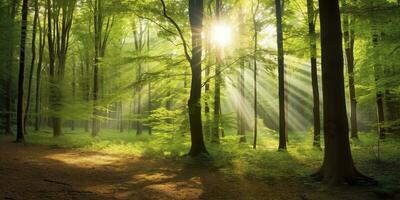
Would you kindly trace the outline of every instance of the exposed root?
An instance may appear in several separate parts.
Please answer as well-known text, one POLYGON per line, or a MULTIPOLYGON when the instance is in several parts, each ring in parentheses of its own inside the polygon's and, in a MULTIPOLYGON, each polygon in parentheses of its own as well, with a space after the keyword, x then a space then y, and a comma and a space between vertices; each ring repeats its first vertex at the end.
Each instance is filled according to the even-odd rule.
POLYGON ((58 185, 72 186, 69 184, 58 181, 47 179, 43 179, 43 181, 51 183, 60 184, 58 185))
MULTIPOLYGON (((362 174, 356 170, 355 171, 355 176, 349 177, 342 177, 343 182, 341 184, 347 183, 349 185, 353 186, 357 185, 368 186, 374 186, 378 184, 379 183, 375 180, 362 174)), ((314 181, 321 182, 325 182, 323 172, 321 168, 320 170, 315 173, 311 175, 311 177, 314 181)), ((338 182, 336 180, 340 180, 340 177, 337 178, 333 181, 329 181, 328 179, 327 183, 331 183, 334 184, 338 182)))

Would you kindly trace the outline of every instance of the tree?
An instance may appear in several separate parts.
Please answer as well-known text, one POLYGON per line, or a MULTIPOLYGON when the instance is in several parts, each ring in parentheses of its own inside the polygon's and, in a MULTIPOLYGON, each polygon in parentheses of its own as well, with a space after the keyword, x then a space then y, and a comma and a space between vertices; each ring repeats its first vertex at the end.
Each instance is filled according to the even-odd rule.
POLYGON ((28 5, 28 0, 23 0, 22 5, 21 31, 20 40, 20 47, 19 66, 18 87, 18 92, 17 113, 17 135, 16 142, 23 142, 24 140, 24 124, 23 120, 24 114, 23 108, 24 96, 24 86, 25 64, 25 52, 27 28, 28 5))
POLYGON ((35 9, 34 15, 32 33, 32 42, 31 47, 32 55, 31 59, 29 75, 28 84, 28 89, 27 93, 26 106, 24 116, 24 131, 25 135, 27 133, 26 128, 27 121, 28 119, 28 115, 30 107, 32 85, 32 81, 34 72, 34 68, 36 56, 36 39, 37 25, 39 18, 39 5, 38 0, 35 0, 34 11, 35 9))
POLYGON ((41 117, 40 110, 40 105, 41 97, 40 99, 41 93, 41 82, 43 63, 43 58, 45 45, 46 31, 46 18, 47 14, 44 10, 43 21, 41 26, 40 20, 38 21, 39 33, 39 45, 38 60, 36 72, 36 82, 35 111, 35 130, 38 131, 40 126, 40 115, 41 117))
POLYGON ((254 134, 253 143, 253 149, 256 149, 257 141, 257 132, 258 128, 257 121, 258 116, 257 97, 257 61, 258 41, 258 28, 259 30, 257 19, 256 21, 256 17, 259 7, 259 0, 257 0, 257 2, 255 6, 252 0, 252 17, 254 33, 253 38, 254 40, 253 57, 254 75, 253 73, 254 89, 254 121, 253 136, 254 134))
POLYGON ((342 38, 340 16, 338 0, 327 1, 323 0, 319 0, 321 37, 322 63, 323 106, 324 112, 324 136, 325 146, 323 163, 320 169, 314 176, 325 183, 332 185, 346 183, 353 184, 359 181, 371 181, 371 179, 364 176, 355 168, 352 157, 351 152, 348 134, 348 126, 345 99, 344 85, 343 64, 342 38))
POLYGON ((191 28, 192 36, 192 58, 190 59, 190 63, 192 74, 191 88, 190 95, 188 102, 189 115, 191 132, 191 148, 188 154, 192 156, 197 156, 201 154, 208 154, 204 144, 202 128, 201 113, 201 69, 202 47, 202 39, 201 32, 202 34, 203 11, 203 0, 189 0, 189 19, 191 28))
POLYGON ((166 6, 164 0, 160 0, 162 4, 163 8, 163 13, 164 17, 168 19, 174 26, 178 32, 180 37, 182 41, 186 59, 190 64, 192 73, 191 80, 191 87, 190 94, 188 102, 189 118, 190 127, 191 135, 191 147, 188 155, 194 157, 204 154, 208 155, 204 142, 202 127, 201 112, 201 89, 202 85, 201 78, 201 73, 202 45, 202 36, 203 10, 203 0, 189 0, 189 18, 192 36, 192 50, 191 48, 192 58, 189 54, 186 41, 181 30, 175 21, 170 17, 168 15, 166 11, 166 6))
MULTIPOLYGON (((142 114, 141 109, 141 102, 142 78, 142 63, 138 63, 137 66, 136 77, 137 85, 135 88, 135 96, 134 107, 135 113, 137 116, 135 121, 136 135, 140 135, 142 131, 142 125, 140 120, 138 119, 141 115, 142 114)), ((139 19, 137 24, 136 21, 133 28, 135 51, 139 54, 141 54, 145 44, 144 36, 145 30, 143 27, 143 23, 141 19, 139 19)), ((171 105, 171 101, 169 100, 167 104, 168 109, 170 109, 171 105)))
POLYGON ((69 45, 69 38, 76 1, 77 0, 67 0, 63 1, 57 0, 47 0, 47 27, 49 60, 50 82, 50 106, 52 110, 52 116, 53 136, 57 137, 62 134, 62 117, 61 113, 62 107, 62 92, 60 87, 63 82, 69 45))
MULTIPOLYGON (((204 113, 206 120, 205 118, 204 133, 206 138, 211 138, 212 130, 211 131, 210 112, 210 95, 211 97, 210 90, 210 84, 207 80, 204 86, 204 113)), ((205 79, 208 80, 210 76, 211 67, 212 63, 211 56, 211 37, 210 30, 208 29, 204 31, 206 31, 206 41, 205 52, 207 60, 205 68, 205 79)), ((207 4, 207 13, 206 17, 210 19, 212 19, 212 9, 211 7, 212 1, 208 1, 207 4)))
MULTIPOLYGON (((355 40, 354 23, 354 18, 347 14, 343 14, 343 27, 344 35, 345 51, 348 74, 348 81, 350 104, 350 116, 351 138, 358 139, 357 116, 357 105, 355 85, 354 76, 354 68, 355 64, 354 57, 354 44, 355 40)), ((346 0, 342 0, 342 6, 348 6, 346 0)))
MULTIPOLYGON (((216 62, 215 73, 214 104, 214 115, 212 132, 211 137, 211 142, 215 143, 219 143, 219 137, 221 118, 220 114, 221 106, 221 84, 222 80, 221 75, 222 53, 222 48, 221 46, 217 46, 216 53, 216 62)), ((216 0, 215 2, 216 4, 215 11, 217 23, 222 23, 220 22, 221 8, 222 4, 221 0, 216 0)))
MULTIPOLYGON (((375 93, 376 99, 377 114, 378 126, 378 130, 379 138, 382 139, 385 137, 385 133, 386 131, 384 127, 385 118, 384 107, 384 95, 381 88, 379 83, 380 83, 382 76, 382 71, 383 66, 378 62, 381 62, 381 59, 379 53, 375 53, 378 54, 376 59, 377 63, 373 66, 374 70, 375 84, 376 95, 375 93)), ((373 25, 373 34, 372 39, 373 47, 376 49, 379 43, 379 34, 376 32, 378 31, 376 26, 378 25, 374 24, 373 25)))
POLYGON ((285 99, 285 71, 283 41, 282 18, 282 9, 281 0, 275 0, 276 17, 277 37, 278 64, 279 94, 279 145, 278 149, 281 150, 286 150, 286 132, 285 99))
POLYGON ((307 0, 307 7, 309 35, 310 56, 311 66, 311 77, 312 81, 313 101, 313 119, 314 131, 313 146, 320 149, 320 107, 319 92, 318 81, 317 58, 317 50, 315 26, 316 16, 314 9, 314 0, 307 0))
POLYGON ((92 137, 96 137, 99 131, 99 123, 97 118, 100 113, 98 106, 99 94, 99 67, 101 60, 105 55, 106 48, 110 33, 111 29, 113 25, 114 18, 112 16, 108 16, 106 22, 104 20, 104 2, 101 0, 94 0, 93 10, 94 22, 93 20, 94 32, 94 39, 95 49, 93 71, 93 108, 92 131, 92 137))
MULTIPOLYGON (((244 77, 245 69, 245 59, 241 59, 240 64, 240 70, 238 70, 238 81, 237 85, 240 94, 239 97, 237 111, 237 125, 237 133, 240 138, 239 141, 241 143, 245 143, 246 141, 245 127, 243 106, 245 98, 244 96, 245 88, 245 75, 244 77)), ((242 5, 241 6, 239 12, 239 19, 241 19, 239 27, 240 33, 241 36, 244 32, 245 24, 243 18, 244 17, 242 5)), ((243 48, 243 44, 244 43, 240 42, 240 48, 243 48)), ((243 53, 241 53, 241 56, 243 56, 243 53)))

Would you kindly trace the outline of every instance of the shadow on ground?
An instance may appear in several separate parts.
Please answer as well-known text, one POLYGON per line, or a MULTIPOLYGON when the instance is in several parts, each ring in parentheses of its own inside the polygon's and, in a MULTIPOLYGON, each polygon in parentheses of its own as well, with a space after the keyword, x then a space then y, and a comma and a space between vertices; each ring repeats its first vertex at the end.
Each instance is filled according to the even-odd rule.
POLYGON ((337 199, 362 200, 375 199, 374 195, 367 188, 323 189, 317 184, 311 184, 298 178, 289 179, 284 181, 255 180, 240 176, 231 176, 221 173, 211 165, 203 164, 196 162, 189 162, 165 160, 155 160, 82 151, 47 147, 35 145, 16 144, 9 141, 2 141, 0 145, 1 156, 0 161, 0 199, 7 199, 150 199, 172 200, 177 199, 288 199, 337 199))

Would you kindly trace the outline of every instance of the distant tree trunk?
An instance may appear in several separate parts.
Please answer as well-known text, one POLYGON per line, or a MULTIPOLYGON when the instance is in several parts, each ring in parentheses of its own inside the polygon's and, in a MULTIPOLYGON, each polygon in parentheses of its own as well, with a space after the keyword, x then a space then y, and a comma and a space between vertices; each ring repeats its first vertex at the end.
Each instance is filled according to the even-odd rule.
MULTIPOLYGON (((85 83, 85 99, 86 103, 89 103, 90 99, 90 68, 89 55, 87 51, 86 53, 86 57, 85 68, 86 72, 85 83)), ((84 126, 85 132, 89 132, 90 130, 90 121, 88 118, 85 122, 84 126)))
MULTIPOLYGON (((344 14, 343 17, 344 41, 345 39, 345 51, 347 63, 349 84, 350 104, 351 115, 350 119, 351 129, 351 138, 356 139, 358 139, 357 116, 357 103, 355 91, 354 76, 354 47, 355 35, 354 31, 353 26, 354 19, 347 14, 344 14)), ((342 6, 346 6, 346 0, 342 0, 342 6)))
POLYGON ((41 92, 40 88, 41 88, 42 67, 44 50, 45 44, 46 30, 45 25, 46 27, 46 10, 43 17, 43 25, 40 25, 40 21, 38 21, 39 23, 39 54, 36 73, 36 82, 35 111, 35 131, 39 131, 40 127, 40 116, 41 118, 40 110, 41 92))
POLYGON ((100 112, 99 111, 97 107, 98 96, 99 90, 99 62, 101 43, 101 36, 102 28, 103 20, 102 22, 101 4, 100 0, 95 0, 94 3, 94 27, 95 41, 94 39, 95 47, 95 52, 93 76, 93 109, 92 130, 92 137, 96 137, 98 133, 99 129, 99 123, 97 118, 100 112))
POLYGON ((38 20, 39 14, 39 9, 38 0, 35 0, 34 10, 35 10, 33 23, 32 34, 32 42, 31 46, 32 56, 30 66, 29 78, 28 83, 28 88, 27 95, 26 106, 24 116, 24 133, 26 134, 28 133, 26 129, 28 117, 28 115, 30 107, 31 95, 32 85, 32 81, 34 72, 34 68, 36 56, 36 33, 38 20))
MULTIPOLYGON (((382 72, 382 66, 379 64, 375 64, 374 69, 375 80, 376 92, 376 100, 377 110, 378 126, 378 130, 379 138, 381 139, 385 138, 385 131, 384 125, 385 119, 383 101, 383 93, 380 88, 381 87, 379 83, 381 74, 382 72)), ((373 36, 373 46, 377 48, 379 41, 379 36, 376 32, 373 36)), ((380 62, 380 59, 378 59, 378 62, 380 62)))
MULTIPOLYGON (((211 39, 210 30, 206 30, 206 41, 207 39, 205 51, 207 60, 207 61, 205 69, 205 76, 206 82, 204 87, 205 89, 204 111, 206 119, 205 120, 204 134, 207 139, 211 139, 211 132, 210 111, 210 85, 209 81, 211 64, 211 47, 210 43, 211 43, 210 37, 211 39)), ((208 17, 211 18, 212 12, 211 6, 211 2, 210 0, 207 4, 208 17)))
POLYGON ((278 58, 278 65, 279 87, 279 146, 278 150, 286 150, 286 133, 285 104, 285 80, 284 75, 285 77, 284 60, 283 38, 282 23, 282 17, 281 0, 275 0, 276 16, 277 32, 277 36, 278 58))
POLYGON ((244 59, 241 63, 240 72, 240 80, 239 84, 240 89, 239 106, 240 106, 239 111, 239 132, 240 138, 239 142, 241 143, 245 143, 247 141, 246 138, 246 133, 244 117, 244 110, 243 112, 245 101, 245 79, 245 75, 244 77, 245 71, 245 63, 244 59))
POLYGON ((27 26, 28 6, 28 0, 23 0, 22 7, 21 29, 20 44, 19 68, 18 87, 18 93, 17 114, 17 133, 16 142, 23 142, 24 140, 24 124, 23 119, 24 113, 23 109, 24 93, 24 85, 25 63, 25 57, 26 35, 27 26))
POLYGON ((332 185, 341 184, 345 182, 353 184, 359 181, 370 181, 370 179, 360 174, 356 169, 353 162, 348 135, 348 127, 345 98, 343 66, 342 38, 339 7, 338 0, 333 0, 329 1, 323 0, 319 0, 321 34, 322 66, 323 99, 324 117, 324 138, 325 142, 324 157, 323 163, 320 169, 314 176, 325 183, 332 185))
MULTIPOLYGON (((221 71, 222 57, 221 59, 222 53, 222 47, 217 47, 216 52, 216 59, 215 78, 214 99, 214 111, 213 126, 212 133, 211 142, 215 143, 219 143, 220 121, 220 110, 221 104, 220 100, 221 86, 221 71)), ((221 4, 221 0, 217 0, 215 1, 216 5, 215 11, 216 13, 216 19, 219 24, 220 16, 221 4)))
POLYGON ((316 34, 315 29, 315 23, 316 15, 314 9, 314 0, 307 0, 307 9, 308 17, 309 35, 310 54, 311 68, 312 89, 313 93, 313 121, 314 129, 313 146, 317 148, 321 148, 320 143, 320 107, 319 90, 318 81, 317 58, 316 34))
MULTIPOLYGON (((136 116, 134 127, 136 130, 136 134, 139 135, 142 133, 142 124, 140 120, 142 112, 141 107, 141 95, 142 85, 141 81, 142 71, 142 63, 137 64, 136 78, 137 84, 135 87, 135 96, 136 100, 134 103, 134 108, 136 116)), ((144 36, 144 32, 142 22, 139 18, 139 31, 135 23, 134 31, 133 29, 134 37, 134 43, 135 49, 138 53, 142 53, 143 47, 144 49, 145 41, 143 40, 144 36)), ((167 102, 167 106, 168 110, 170 110, 172 106, 171 107, 172 103, 170 99, 167 102)), ((170 91, 167 92, 170 93, 170 91)))
MULTIPOLYGON (((76 99, 75 100, 76 94, 76 67, 75 58, 73 57, 72 74, 72 98, 74 103, 76 99)), ((71 121, 71 130, 74 131, 75 129, 75 122, 73 118, 71 121)))
POLYGON ((68 48, 69 48, 69 38, 75 6, 76 6, 76 0, 66 0, 61 3, 57 1, 47 0, 48 23, 47 24, 48 28, 47 32, 48 38, 49 64, 50 72, 50 105, 53 112, 52 115, 53 136, 57 137, 62 134, 62 114, 61 116, 63 94, 60 87, 59 87, 64 79, 68 48), (55 66, 55 59, 57 59, 57 63, 55 66))
POLYGON ((98 107, 98 101, 100 97, 99 94, 99 88, 100 83, 99 78, 100 72, 99 67, 100 63, 100 59, 105 56, 106 47, 108 40, 109 35, 112 27, 114 18, 112 17, 108 17, 105 28, 103 29, 104 22, 103 19, 104 18, 103 13, 103 4, 102 0, 95 0, 94 3, 94 20, 93 18, 94 32, 95 52, 93 76, 93 107, 92 130, 92 137, 96 137, 100 129, 100 125, 99 122, 98 117, 101 113, 98 107))
MULTIPOLYGON (((148 116, 149 120, 148 127, 148 134, 151 135, 152 133, 152 129, 150 121, 151 117, 152 107, 152 90, 151 81, 149 81, 148 86, 148 116)), ((147 43, 146 41, 147 52, 149 55, 150 51, 150 28, 148 25, 147 30, 147 43)), ((147 64, 147 72, 150 73, 150 67, 148 63, 147 64)))
POLYGON ((197 156, 201 154, 208 154, 204 142, 202 129, 201 110, 201 74, 202 44, 202 39, 201 32, 202 34, 203 11, 203 0, 189 0, 189 17, 192 34, 192 58, 190 62, 192 72, 192 76, 190 97, 188 101, 189 116, 190 120, 191 134, 191 147, 189 153, 190 156, 197 156))
POLYGON ((254 35, 253 37, 254 41, 253 56, 253 62, 254 70, 253 74, 254 88, 254 118, 253 137, 253 149, 256 149, 257 143, 258 125, 257 121, 258 116, 257 95, 257 61, 258 41, 258 28, 256 19, 256 15, 258 11, 259 5, 259 1, 257 0, 257 3, 254 9, 254 5, 252 2, 252 18, 254 31, 254 35))
POLYGON ((123 115, 123 106, 122 101, 119 101, 118 105, 119 109, 119 131, 121 134, 124 130, 123 115))
POLYGON ((372 22, 372 43, 376 53, 374 54, 377 54, 377 58, 374 60, 378 60, 377 61, 374 66, 375 85, 376 95, 377 117, 378 123, 377 128, 378 126, 378 132, 380 140, 385 138, 386 131, 384 127, 385 119, 384 105, 383 104, 384 93, 381 88, 382 84, 380 83, 380 79, 383 73, 383 66, 379 63, 381 63, 381 59, 378 50, 376 50, 379 44, 379 28, 377 27, 377 23, 375 19, 373 19, 372 22))
MULTIPOLYGON (((238 80, 237 87, 239 91, 239 97, 237 105, 238 105, 237 110, 237 125, 238 123, 237 129, 237 133, 240 138, 239 139, 239 143, 247 143, 245 131, 245 127, 243 107, 245 98, 244 95, 244 89, 245 85, 244 81, 245 65, 245 59, 241 59, 240 64, 240 69, 238 72, 238 80)), ((239 16, 240 21, 239 30, 239 34, 242 35, 245 28, 245 25, 243 15, 244 15, 242 5, 240 5, 239 16)))

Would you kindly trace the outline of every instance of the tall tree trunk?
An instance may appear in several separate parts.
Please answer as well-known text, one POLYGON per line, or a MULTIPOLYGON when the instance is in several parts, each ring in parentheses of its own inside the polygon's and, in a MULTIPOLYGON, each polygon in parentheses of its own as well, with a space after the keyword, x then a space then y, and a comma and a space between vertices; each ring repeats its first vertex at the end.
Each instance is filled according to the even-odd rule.
MULTIPOLYGON (((377 55, 377 59, 376 57, 377 62, 374 66, 375 83, 376 99, 376 107, 378 122, 378 130, 379 138, 381 139, 385 138, 385 133, 386 131, 384 127, 385 117, 385 115, 383 103, 383 91, 379 88, 381 87, 380 80, 381 76, 383 73, 383 67, 381 63, 381 59, 379 55, 377 55)), ((372 21, 372 33, 373 31, 372 39, 372 43, 375 50, 375 52, 379 44, 379 35, 378 30, 377 23, 374 18, 372 21)))
MULTIPOLYGON (((237 125, 238 123, 237 129, 237 133, 240 138, 239 139, 239 143, 246 143, 245 125, 244 118, 244 113, 243 109, 245 97, 244 98, 245 85, 244 81, 245 65, 245 59, 241 59, 240 64, 240 69, 238 72, 238 80, 237 87, 239 91, 239 97, 237 105, 238 105, 237 110, 237 125)), ((239 19, 241 19, 239 27, 239 34, 242 35, 244 31, 245 27, 244 18, 243 19, 244 12, 242 6, 243 5, 240 5, 239 14, 239 19)), ((243 45, 239 47, 243 48, 243 45)), ((245 55, 240 55, 243 56, 245 55)))
MULTIPOLYGON (((73 57, 72 72, 72 98, 74 103, 75 103, 76 93, 76 66, 75 57, 73 57)), ((75 129, 75 121, 73 118, 71 121, 71 130, 74 131, 75 129)))
POLYGON ((201 75, 202 45, 202 39, 201 32, 202 34, 203 11, 203 0, 189 0, 189 17, 192 35, 192 57, 190 60, 190 64, 192 72, 192 76, 190 96, 188 103, 189 114, 191 133, 191 147, 189 153, 190 156, 197 156, 201 154, 208 154, 204 142, 202 127, 201 112, 201 75))
POLYGON ((257 91, 257 61, 258 41, 258 28, 256 18, 259 6, 259 1, 257 0, 257 3, 254 9, 254 4, 252 4, 252 17, 254 33, 254 40, 253 57, 253 61, 254 71, 253 75, 254 87, 254 118, 253 137, 253 149, 256 149, 257 144, 258 124, 258 120, 257 91))
POLYGON ((92 128, 92 137, 96 137, 100 129, 100 125, 99 123, 98 116, 102 113, 98 108, 98 102, 100 97, 99 93, 100 85, 100 78, 102 83, 102 93, 104 96, 104 81, 103 70, 100 70, 99 65, 100 67, 100 58, 103 58, 105 55, 106 47, 111 29, 113 25, 114 17, 108 17, 105 24, 103 20, 104 19, 103 12, 103 4, 102 0, 94 0, 94 16, 93 20, 94 30, 95 55, 94 59, 93 72, 93 105, 92 128), (103 29, 103 24, 105 26, 103 29))
MULTIPOLYGON (((220 116, 221 102, 220 98, 221 94, 221 79, 222 81, 221 75, 222 53, 222 48, 221 46, 217 46, 216 51, 216 59, 215 78, 214 99, 214 111, 213 126, 212 133, 211 142, 215 143, 219 143, 220 141, 219 137, 220 127, 220 116)), ((216 14, 216 18, 218 24, 220 20, 221 4, 221 0, 215 0, 216 6, 215 10, 216 14)))
MULTIPOLYGON (((381 139, 385 138, 385 133, 386 131, 384 127, 385 117, 384 113, 383 98, 384 96, 382 90, 380 89, 381 85, 379 84, 382 72, 382 67, 380 63, 376 64, 375 63, 374 70, 375 81, 376 95, 377 117, 378 121, 378 130, 379 138, 381 139)), ((374 25, 373 23, 373 36, 372 40, 374 48, 378 47, 379 41, 379 36, 377 32, 378 30, 375 23, 374 25)), ((381 62, 379 57, 377 58, 378 62, 381 62)))
MULTIPOLYGON (((90 104, 89 103, 90 99, 90 67, 89 58, 89 54, 90 53, 86 52, 85 70, 86 71, 85 82, 85 98, 84 96, 86 103, 90 104)), ((84 125, 85 132, 89 132, 90 130, 90 119, 86 119, 88 120, 85 120, 84 125)))
POLYGON ((244 77, 245 71, 245 63, 244 59, 241 63, 240 70, 240 80, 239 84, 240 89, 239 106, 240 106, 239 111, 239 132, 240 138, 239 142, 241 143, 245 143, 247 141, 246 138, 246 133, 244 117, 244 113, 245 95, 245 75, 244 77))
POLYGON ((343 61, 342 40, 339 6, 337 0, 325 1, 327 0, 319 0, 321 36, 322 62, 323 105, 324 111, 324 136, 325 144, 323 165, 315 175, 316 178, 330 185, 341 184, 345 182, 352 184, 358 181, 369 179, 359 173, 356 169, 353 162, 348 135, 348 127, 345 98, 344 83, 343 61))
MULTIPOLYGON (((149 81, 148 86, 148 116, 149 120, 148 125, 148 134, 151 135, 152 133, 152 129, 150 121, 151 120, 152 104, 152 88, 151 81, 149 81)), ((147 30, 147 40, 146 44, 147 50, 146 48, 147 52, 148 56, 149 56, 150 50, 150 28, 148 25, 147 30)), ((147 65, 147 72, 150 73, 150 66, 148 62, 147 65)))
MULTIPOLYGON (((354 47, 355 35, 354 31, 353 26, 354 19, 347 14, 343 14, 343 22, 345 49, 345 53, 347 62, 348 74, 349 83, 348 83, 350 98, 350 106, 351 114, 350 116, 351 138, 356 139, 358 139, 357 116, 357 103, 355 91, 354 76, 354 47)), ((347 0, 342 0, 342 6, 347 6, 346 1, 347 0)))
POLYGON ((27 95, 26 106, 24 116, 24 133, 27 134, 26 126, 27 126, 28 115, 30 107, 31 95, 32 85, 32 81, 34 72, 34 68, 36 56, 36 33, 38 20, 39 14, 39 9, 38 0, 35 0, 35 2, 34 9, 35 9, 33 25, 32 32, 32 42, 31 46, 32 56, 30 66, 29 78, 28 83, 28 88, 27 95))
POLYGON ((96 137, 98 133, 99 127, 99 123, 97 118, 100 113, 97 107, 98 102, 99 84, 99 62, 101 43, 102 21, 101 4, 100 0, 95 0, 94 3, 94 32, 95 52, 93 76, 93 108, 92 129, 92 137, 96 137))
POLYGON ((46 30, 45 25, 46 27, 46 10, 43 17, 43 25, 40 24, 40 20, 39 23, 39 54, 36 72, 36 79, 35 108, 35 131, 39 131, 40 127, 40 119, 41 115, 40 111, 41 91, 41 87, 42 67, 44 50, 45 44, 46 30))
POLYGON ((278 150, 286 150, 286 131, 285 100, 285 81, 284 56, 283 41, 282 18, 281 0, 275 0, 276 16, 277 37, 278 59, 279 93, 279 146, 278 150))
MULTIPOLYGON (((137 78, 138 84, 136 92, 137 98, 137 105, 136 113, 137 117, 136 122, 136 135, 140 135, 142 132, 142 125, 140 119, 142 117, 141 102, 141 88, 142 90, 141 83, 142 66, 140 63, 138 66, 137 78)), ((171 100, 168 100, 168 106, 167 106, 170 111, 171 108, 171 100)))
POLYGON ((317 51, 316 40, 315 23, 316 15, 314 9, 314 0, 307 0, 308 25, 309 29, 309 41, 310 51, 311 73, 312 86, 313 96, 313 123, 314 127, 313 140, 313 146, 317 148, 321 148, 320 143, 320 128, 321 130, 320 123, 320 107, 319 90, 318 81, 317 58, 317 51))
POLYGON ((62 134, 62 114, 61 116, 63 94, 60 87, 64 78, 68 48, 69 46, 69 35, 71 28, 74 11, 76 4, 76 0, 63 1, 63 5, 51 0, 47 0, 48 20, 48 28, 47 32, 48 38, 49 62, 50 74, 50 92, 51 94, 50 103, 52 111, 53 129, 53 136, 57 137, 62 134), (57 63, 55 66, 55 60, 57 57, 57 63))
MULTIPOLYGON (((211 39, 210 31, 206 30, 207 35, 206 36, 206 41, 207 39, 205 50, 207 61, 205 69, 205 79, 207 80, 204 87, 205 93, 204 104, 204 112, 205 118, 206 116, 204 130, 205 138, 210 140, 211 138, 211 132, 210 111, 210 85, 209 81, 211 64, 211 39)), ((207 14, 210 16, 212 15, 211 5, 211 1, 210 1, 207 8, 208 12, 207 14)))
POLYGON ((28 0, 23 0, 22 7, 21 31, 20 42, 20 47, 19 66, 18 87, 18 93, 17 114, 17 133, 16 142, 23 142, 24 140, 24 124, 23 119, 24 113, 23 109, 24 93, 24 85, 25 63, 25 55, 26 37, 28 9, 28 0))

